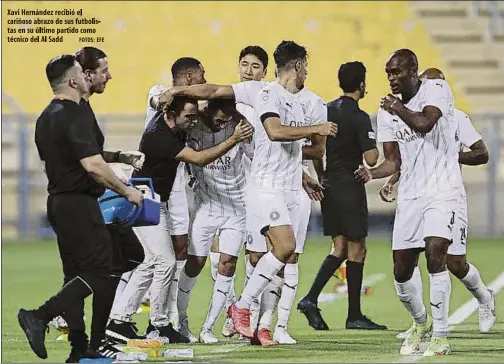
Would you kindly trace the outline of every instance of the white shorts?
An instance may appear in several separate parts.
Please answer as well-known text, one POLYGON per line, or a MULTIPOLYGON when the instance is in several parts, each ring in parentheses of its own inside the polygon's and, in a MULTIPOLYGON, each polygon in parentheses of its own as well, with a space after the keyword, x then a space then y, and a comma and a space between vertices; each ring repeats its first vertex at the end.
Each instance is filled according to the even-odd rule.
POLYGON ((305 191, 284 191, 264 188, 248 184, 246 194, 247 237, 246 246, 247 250, 254 252, 267 252, 268 250, 265 235, 266 231, 271 227, 286 225, 291 225, 296 237, 298 231, 300 222, 300 208, 302 199, 301 194, 305 191))
POLYGON ((188 234, 189 228, 189 213, 188 204, 185 186, 185 176, 184 178, 185 171, 182 162, 177 170, 177 174, 168 202, 168 209, 169 213, 168 220, 168 226, 172 235, 183 235, 188 234))
POLYGON ((296 236, 296 246, 295 253, 303 253, 305 243, 306 239, 309 222, 311 211, 311 200, 305 191, 301 191, 300 210, 300 220, 299 225, 296 236))
POLYGON ((448 255, 465 255, 467 251, 467 238, 468 226, 467 205, 466 196, 462 195, 460 200, 459 213, 454 225, 453 232, 454 233, 453 240, 448 249, 448 255))
POLYGON ((211 246, 216 236, 219 236, 219 252, 233 256, 238 257, 241 251, 245 237, 246 225, 246 216, 218 217, 211 216, 201 210, 194 213, 194 219, 192 219, 190 228, 188 254, 193 256, 208 257, 211 246))
POLYGON ((425 248, 424 237, 440 237, 452 241, 456 235, 455 232, 455 224, 460 214, 460 197, 458 196, 452 196, 421 198, 401 201, 397 205, 394 224, 392 243, 392 250, 400 250, 416 248, 425 248))

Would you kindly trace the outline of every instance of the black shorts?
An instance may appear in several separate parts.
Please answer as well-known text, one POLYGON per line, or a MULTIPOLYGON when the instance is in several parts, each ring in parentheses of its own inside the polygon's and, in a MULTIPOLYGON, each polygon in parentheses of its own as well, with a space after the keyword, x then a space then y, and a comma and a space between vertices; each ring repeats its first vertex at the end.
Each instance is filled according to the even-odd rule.
POLYGON ((368 213, 366 192, 363 184, 351 179, 335 178, 329 177, 329 184, 324 192, 325 196, 321 203, 321 210, 322 214, 324 235, 333 237, 341 235, 350 240, 358 240, 367 237, 368 231, 368 213))
POLYGON ((84 273, 110 274, 112 266, 112 247, 111 238, 101 213, 97 198, 82 194, 63 194, 59 195, 49 195, 47 203, 48 218, 56 234, 61 259, 65 276, 74 276, 84 273))
POLYGON ((106 225, 111 236, 113 248, 112 263, 112 270, 114 274, 121 274, 130 271, 134 269, 143 262, 145 256, 143 247, 131 227, 124 227, 116 225, 106 225))

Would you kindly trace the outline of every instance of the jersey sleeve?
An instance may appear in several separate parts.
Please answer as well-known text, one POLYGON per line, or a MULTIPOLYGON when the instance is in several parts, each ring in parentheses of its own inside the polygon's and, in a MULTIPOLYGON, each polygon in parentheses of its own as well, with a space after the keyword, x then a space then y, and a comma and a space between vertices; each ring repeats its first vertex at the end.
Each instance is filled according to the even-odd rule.
POLYGON ((84 113, 80 110, 76 110, 79 116, 68 118, 71 120, 68 126, 67 133, 67 137, 74 153, 79 160, 96 155, 101 154, 101 150, 95 137, 94 130, 95 121, 90 116, 90 114, 84 113))
POLYGON ((469 147, 478 141, 482 140, 482 136, 477 132, 467 114, 461 111, 456 112, 456 116, 458 124, 459 135, 460 143, 465 147, 469 147))
POLYGON ((391 124, 392 123, 392 119, 390 114, 384 110, 380 108, 377 114, 377 141, 381 143, 388 142, 393 142, 397 141, 393 128, 391 124))
POLYGON ((372 128, 370 117, 365 113, 363 111, 359 117, 359 120, 357 124, 357 137, 359 144, 361 152, 364 152, 376 148, 376 138, 374 130, 372 128))
POLYGON ((151 101, 153 97, 158 97, 164 92, 167 90, 167 87, 163 85, 158 84, 158 85, 153 86, 149 91, 147 103, 147 108, 152 110, 156 110, 151 107, 151 101))
POLYGON ((269 117, 280 117, 280 100, 278 96, 270 88, 265 88, 260 91, 259 95, 257 95, 254 108, 255 108, 256 116, 260 119, 262 123, 269 117))
POLYGON ((443 80, 439 80, 425 80, 427 89, 426 89, 424 98, 425 96, 423 107, 430 106, 436 107, 441 111, 444 116, 447 116, 450 108, 453 104, 453 97, 451 89, 447 82, 443 80))
POLYGON ((246 81, 238 83, 232 85, 232 87, 235 98, 236 103, 242 103, 250 106, 254 106, 255 99, 263 87, 264 88, 267 84, 260 81, 246 81))
POLYGON ((324 123, 328 121, 328 109, 326 103, 321 99, 317 99, 314 106, 311 121, 311 125, 318 125, 322 123, 324 123))

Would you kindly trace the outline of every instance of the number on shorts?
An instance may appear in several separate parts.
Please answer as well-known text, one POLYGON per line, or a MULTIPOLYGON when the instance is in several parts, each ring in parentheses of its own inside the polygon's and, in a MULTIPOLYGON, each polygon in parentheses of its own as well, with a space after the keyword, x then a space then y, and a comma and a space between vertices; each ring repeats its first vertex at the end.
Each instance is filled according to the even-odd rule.
POLYGON ((456 212, 452 211, 452 215, 450 221, 450 225, 454 225, 455 219, 455 213, 456 212))

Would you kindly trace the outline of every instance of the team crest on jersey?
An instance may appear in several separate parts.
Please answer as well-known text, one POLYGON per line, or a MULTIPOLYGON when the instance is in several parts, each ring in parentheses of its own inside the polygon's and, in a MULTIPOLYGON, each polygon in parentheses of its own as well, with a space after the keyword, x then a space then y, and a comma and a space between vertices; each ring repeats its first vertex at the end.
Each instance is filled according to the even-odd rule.
POLYGON ((253 237, 251 233, 249 232, 248 231, 247 238, 247 244, 250 245, 251 245, 253 241, 253 237))
POLYGON ((270 214, 270 220, 273 221, 277 221, 279 219, 280 215, 281 214, 277 211, 272 211, 270 214))
POLYGON ((262 98, 263 101, 268 101, 269 99, 269 91, 267 90, 263 90, 262 93, 263 93, 262 98))

